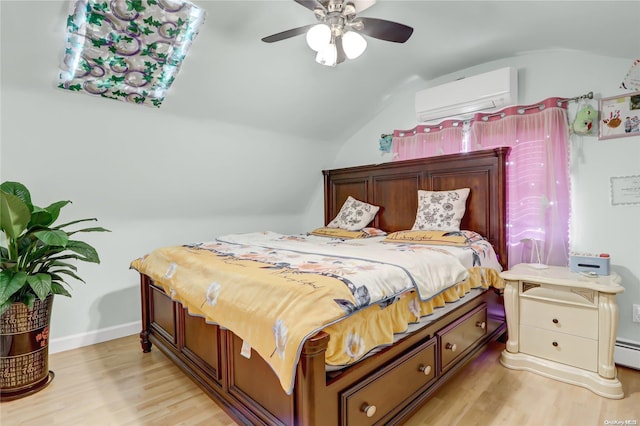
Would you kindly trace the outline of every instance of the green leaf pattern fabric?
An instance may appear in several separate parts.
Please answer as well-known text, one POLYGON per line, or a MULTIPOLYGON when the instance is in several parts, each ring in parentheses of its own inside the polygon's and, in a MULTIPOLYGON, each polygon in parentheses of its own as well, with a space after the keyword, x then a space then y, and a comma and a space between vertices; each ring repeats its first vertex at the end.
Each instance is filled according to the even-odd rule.
POLYGON ((164 100, 168 89, 172 84, 206 15, 204 10, 187 1, 177 0, 77 0, 72 3, 67 22, 67 38, 57 86, 62 89, 159 108, 164 100))

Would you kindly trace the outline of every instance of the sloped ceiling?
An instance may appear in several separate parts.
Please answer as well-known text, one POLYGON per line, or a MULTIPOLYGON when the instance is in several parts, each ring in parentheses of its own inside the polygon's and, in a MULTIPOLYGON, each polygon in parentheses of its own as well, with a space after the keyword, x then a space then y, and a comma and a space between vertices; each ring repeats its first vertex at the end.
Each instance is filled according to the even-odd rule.
MULTIPOLYGON (((291 0, 263 1, 225 1, 195 0, 196 4, 207 10, 207 19, 161 109, 173 114, 199 119, 226 121, 322 141, 339 141, 349 137, 383 107, 385 98, 405 82, 418 78, 426 81, 478 64, 531 51, 554 49, 579 50, 607 56, 634 59, 640 57, 640 1, 404 1, 380 0, 359 15, 396 21, 414 27, 414 35, 403 45, 369 38, 367 51, 357 60, 348 60, 334 68, 318 65, 303 36, 271 44, 264 43, 259 39, 268 35, 314 22, 313 13, 291 0)), ((2 1, 2 50, 20 48, 20 43, 12 44, 8 37, 29 37, 28 25, 42 25, 50 29, 51 37, 37 41, 38 52, 21 55, 22 63, 13 68, 3 67, 13 84, 22 84, 28 89, 35 79, 50 78, 54 81, 63 46, 65 22, 69 3, 64 1, 2 1)))
POLYGON ((368 48, 361 57, 331 68, 317 64, 302 35, 269 45, 260 41, 263 36, 315 22, 310 11, 292 1, 204 1, 199 3, 209 11, 207 21, 193 47, 193 57, 186 59, 183 75, 176 84, 176 97, 167 97, 167 107, 198 115, 248 123, 264 128, 327 140, 343 140, 351 135, 384 105, 384 99, 406 81, 416 77, 428 80, 478 64, 532 50, 555 49, 583 50, 608 56, 640 58, 640 39, 635 29, 640 28, 640 2, 582 1, 494 1, 379 1, 360 15, 400 22, 413 27, 415 34, 403 45, 368 38, 368 48))

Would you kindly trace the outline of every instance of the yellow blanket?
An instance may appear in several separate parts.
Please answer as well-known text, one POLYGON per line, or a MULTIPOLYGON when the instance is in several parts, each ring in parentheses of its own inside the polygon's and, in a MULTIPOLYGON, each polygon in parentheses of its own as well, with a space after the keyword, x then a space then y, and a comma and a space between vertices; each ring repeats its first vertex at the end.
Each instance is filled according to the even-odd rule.
MULTIPOLYGON (((344 242, 321 237, 303 236, 287 236, 267 232, 222 237, 215 241, 193 245, 162 248, 132 262, 131 267, 149 276, 175 300, 186 306, 191 314, 201 316, 230 330, 247 343, 269 364, 277 375, 285 392, 292 393, 295 369, 304 340, 318 331, 372 305, 376 310, 403 301, 403 294, 413 291, 423 300, 427 300, 469 277, 467 268, 452 254, 442 248, 430 249, 424 246, 407 247, 402 245, 344 242)), ((338 346, 336 353, 343 353, 334 360, 339 365, 356 354, 338 346)))

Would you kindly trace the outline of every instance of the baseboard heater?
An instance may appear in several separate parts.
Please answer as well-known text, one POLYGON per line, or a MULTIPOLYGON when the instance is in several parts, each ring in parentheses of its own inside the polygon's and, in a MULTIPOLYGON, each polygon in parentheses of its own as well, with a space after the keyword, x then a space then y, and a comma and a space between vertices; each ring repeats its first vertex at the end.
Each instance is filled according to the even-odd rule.
POLYGON ((614 360, 616 364, 640 370, 640 342, 637 342, 629 340, 617 339, 614 350, 614 360))

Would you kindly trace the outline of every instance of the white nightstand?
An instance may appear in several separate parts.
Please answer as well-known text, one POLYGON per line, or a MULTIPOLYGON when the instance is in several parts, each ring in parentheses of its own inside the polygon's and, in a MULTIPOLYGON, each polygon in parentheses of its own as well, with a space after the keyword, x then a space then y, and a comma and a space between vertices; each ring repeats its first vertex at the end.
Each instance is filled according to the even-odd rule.
POLYGON ((507 320, 508 340, 500 361, 505 367, 534 372, 557 380, 584 387, 603 397, 618 399, 625 397, 617 376, 613 357, 618 321, 618 310, 615 297, 625 289, 620 285, 620 278, 616 273, 606 276, 589 277, 579 273, 574 273, 564 267, 550 266, 546 269, 538 269, 525 264, 519 264, 499 275, 505 280, 504 302, 507 320))

